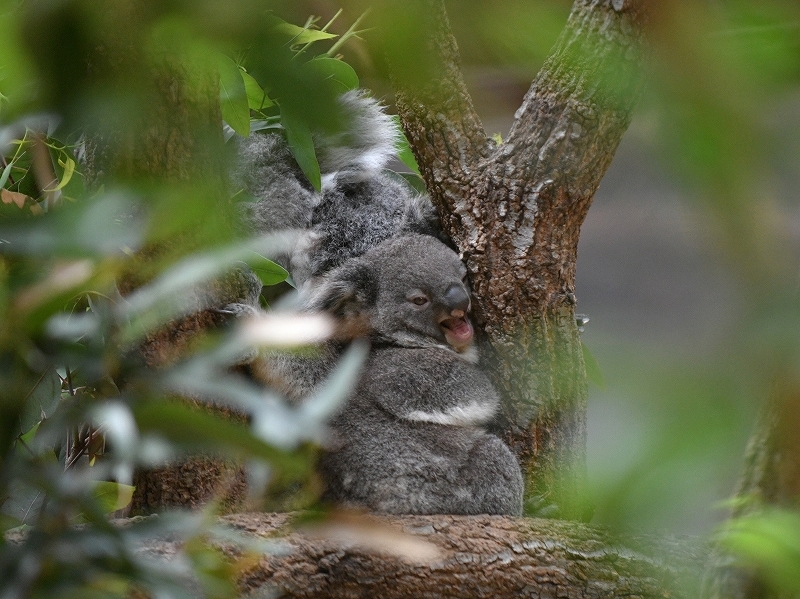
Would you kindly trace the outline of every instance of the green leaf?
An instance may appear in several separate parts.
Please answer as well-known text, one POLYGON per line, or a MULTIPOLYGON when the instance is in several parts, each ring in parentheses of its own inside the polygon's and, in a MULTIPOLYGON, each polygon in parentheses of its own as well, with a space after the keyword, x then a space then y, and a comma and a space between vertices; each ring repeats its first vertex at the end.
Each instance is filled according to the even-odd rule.
POLYGON ((192 292, 196 286, 222 275, 234 268, 237 262, 253 263, 267 269, 263 264, 262 253, 268 253, 272 250, 280 250, 281 240, 275 237, 265 236, 228 247, 202 253, 196 253, 176 263, 147 285, 140 287, 127 296, 122 316, 127 325, 121 332, 121 342, 131 343, 137 340, 148 331, 197 308, 192 292))
POLYGON ((248 428, 236 422, 219 417, 178 402, 161 400, 141 403, 135 407, 134 414, 139 427, 142 432, 156 433, 187 448, 195 448, 213 451, 222 451, 230 454, 263 459, 282 470, 299 473, 307 471, 309 466, 301 456, 288 452, 284 452, 274 448, 255 437, 248 428))
POLYGON ((723 525, 721 537, 723 545, 749 567, 755 566, 758 570, 775 589, 784 591, 788 595, 793 596, 800 592, 800 528, 800 515, 796 511, 772 509, 733 519, 723 525))
POLYGON ((115 482, 101 481, 97 481, 93 484, 92 493, 104 513, 111 513, 126 507, 131 501, 135 487, 115 482))
POLYGON ((359 80, 357 75, 353 68, 344 61, 328 57, 318 57, 309 61, 304 65, 304 69, 309 73, 311 78, 318 78, 329 83, 335 93, 342 93, 359 88, 359 80))
POLYGON ((291 38, 292 45, 298 45, 316 42, 317 41, 332 39, 338 37, 338 35, 316 30, 308 29, 286 22, 282 22, 274 27, 275 31, 291 38))
POLYGON ((41 424, 41 421, 39 421, 31 428, 25 433, 19 436, 19 440, 23 442, 26 446, 30 447, 35 436, 41 424))
POLYGON ((244 84, 246 92, 249 108, 253 110, 261 110, 275 105, 269 98, 264 90, 256 80, 248 73, 242 70, 241 74, 244 84))
POLYGON ((283 267, 278 264, 259 254, 254 254, 258 257, 247 261, 248 265, 251 269, 260 279, 264 286, 269 286, 278 284, 286 280, 288 273, 283 267))
POLYGON ((587 378, 601 389, 605 389, 606 385, 602 372, 598 363, 594 356, 583 342, 581 342, 581 346, 586 370, 587 378))
POLYGON ((45 497, 44 493, 30 485, 19 477, 15 477, 8 486, 6 494, 2 499, 2 511, 4 515, 17 521, 22 524, 26 524, 34 520, 43 503, 45 497))
POLYGON ((6 514, 0 513, 0 533, 4 534, 12 529, 15 529, 19 527, 27 527, 26 525, 22 524, 20 520, 12 516, 6 514))
POLYGON ((108 254, 121 255, 127 250, 138 248, 142 239, 145 224, 143 219, 126 217, 135 213, 137 204, 131 197, 116 193, 108 193, 76 204, 68 203, 56 212, 50 212, 38 218, 14 222, 0 221, 0 237, 6 242, 3 246, 4 253, 19 254, 30 254, 36 256, 54 255, 60 257, 95 256, 108 254))
POLYGON ((397 173, 404 181, 408 185, 417 192, 421 194, 425 194, 427 190, 424 181, 420 175, 415 173, 397 173))
POLYGON ((218 55, 218 66, 220 81, 220 98, 222 115, 225 122, 239 134, 246 137, 250 132, 250 108, 243 73, 233 60, 226 56, 218 55))
POLYGON ((293 114, 291 110, 281 107, 281 122, 286 132, 288 144, 295 159, 310 182, 317 191, 321 190, 321 176, 319 164, 315 152, 311 131, 306 122, 293 114))
POLYGON ((359 380, 361 371, 368 355, 369 347, 364 341, 357 341, 352 343, 348 349, 339 360, 333 372, 320 388, 301 404, 300 411, 303 418, 311 422, 325 420, 333 414, 352 392, 359 380))
POLYGON ((44 191, 51 192, 60 190, 66 186, 70 181, 75 170, 75 161, 64 153, 63 158, 60 155, 58 159, 58 164, 64 169, 64 173, 60 182, 55 188, 46 190, 44 191))
POLYGON ((23 439, 27 444, 31 440, 35 431, 42 419, 51 416, 61 401, 61 380, 55 369, 47 369, 40 377, 26 399, 25 409, 20 422, 22 432, 24 432, 23 439))
POLYGON ((0 188, 4 187, 10 175, 11 170, 15 163, 15 161, 9 162, 0 175, 0 188))
POLYGON ((398 158, 411 170, 418 175, 420 175, 419 168, 408 141, 404 133, 400 124, 399 116, 393 114, 393 119, 399 135, 399 139, 397 149, 398 158))

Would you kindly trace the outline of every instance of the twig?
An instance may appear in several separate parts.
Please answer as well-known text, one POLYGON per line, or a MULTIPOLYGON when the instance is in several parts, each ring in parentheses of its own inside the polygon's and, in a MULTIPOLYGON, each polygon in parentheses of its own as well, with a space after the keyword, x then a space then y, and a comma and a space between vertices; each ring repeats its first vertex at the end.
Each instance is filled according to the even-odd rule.
POLYGON ((333 45, 327 52, 327 56, 334 57, 339 48, 351 38, 367 30, 356 31, 356 28, 365 17, 369 14, 370 10, 368 9, 356 19, 351 26, 333 45))

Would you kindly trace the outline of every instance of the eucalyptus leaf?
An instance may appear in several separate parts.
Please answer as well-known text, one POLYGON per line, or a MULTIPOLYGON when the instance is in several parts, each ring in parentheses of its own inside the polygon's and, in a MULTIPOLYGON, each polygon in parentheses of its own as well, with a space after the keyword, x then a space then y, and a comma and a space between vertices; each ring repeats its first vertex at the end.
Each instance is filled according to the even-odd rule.
POLYGON ((52 255, 68 257, 115 255, 120 256, 140 246, 144 231, 144 221, 137 217, 137 203, 130 197, 122 194, 110 193, 77 204, 67 203, 56 211, 52 211, 37 218, 0 223, 0 252, 8 254, 52 255))
POLYGON ((307 471, 309 466, 302 457, 276 449, 256 437, 244 426, 234 421, 202 411, 180 402, 160 400, 159 401, 140 402, 134 409, 136 420, 142 431, 159 434, 189 450, 194 449, 218 452, 245 457, 253 457, 265 460, 280 469, 288 472, 301 473, 307 471))
POLYGON ((300 410, 300 416, 307 424, 323 422, 333 414, 352 392, 358 381, 360 372, 368 353, 369 347, 367 343, 362 341, 357 341, 352 344, 339 360, 333 372, 321 387, 312 396, 302 403, 300 410))
POLYGON ((307 62, 304 66, 304 70, 308 71, 309 77, 327 82, 332 86, 332 90, 336 93, 342 93, 359 88, 359 79, 354 69, 344 61, 324 56, 315 58, 307 62))
POLYGON ((126 507, 131 501, 135 487, 115 482, 101 481, 96 481, 92 486, 92 494, 99 504, 104 513, 111 513, 126 507))
POLYGON ((581 346, 587 377, 589 381, 595 384, 601 389, 605 389, 606 383, 601 369, 596 359, 585 344, 581 341, 581 346))
POLYGON ((55 411, 61 400, 61 379, 54 368, 49 368, 43 372, 33 388, 29 392, 25 407, 25 411, 20 422, 20 433, 25 433, 26 442, 32 439, 31 431, 44 419, 51 416, 55 411))
POLYGON ((368 352, 367 343, 355 342, 343 355, 333 372, 314 394, 303 402, 294 414, 285 411, 284 404, 271 397, 266 398, 263 409, 252 413, 253 430, 260 438, 277 443, 283 447, 291 448, 296 447, 299 441, 308 440, 319 442, 325 438, 327 419, 348 399, 359 379, 359 373, 368 352), (282 419, 275 418, 275 414, 285 414, 282 419))
POLYGON ((3 515, 11 518, 21 524, 30 524, 38 514, 38 513, 46 496, 40 490, 16 479, 7 489, 7 496, 3 499, 0 509, 3 515))
POLYGON ((269 235, 215 250, 194 254, 175 264, 150 283, 137 289, 126 298, 126 302, 120 306, 119 318, 127 324, 122 333, 122 342, 131 343, 153 328, 195 310, 205 302, 208 307, 212 307, 214 298, 201 286, 229 272, 242 262, 255 264, 270 272, 273 279, 282 274, 265 264, 263 254, 278 251, 290 240, 284 235, 269 235))
POLYGON ((223 119, 237 133, 245 137, 250 134, 250 113, 249 101, 245 83, 243 78, 244 74, 235 62, 228 57, 220 54, 217 61, 220 81, 220 100, 223 119))
POLYGON ((413 188, 417 193, 421 194, 425 194, 427 190, 424 181, 420 175, 413 173, 398 173, 400 177, 402 177, 406 184, 413 188))
POLYGON ((244 84, 248 101, 249 108, 256 111, 273 106, 274 104, 270 99, 265 91, 255 79, 250 74, 245 71, 240 71, 244 84))
POLYGON ((251 269, 260 279, 263 285, 267 286, 271 286, 285 281, 288 276, 288 271, 278 264, 271 260, 263 256, 254 253, 254 258, 248 260, 248 264, 251 269))
POLYGON ((318 41, 333 39, 338 37, 336 34, 305 28, 286 22, 282 22, 275 27, 275 31, 290 38, 293 45, 298 45, 312 43, 318 41))
POLYGON ((281 123, 286 131, 287 139, 292 154, 305 175, 316 190, 321 190, 321 176, 319 164, 316 155, 311 131, 306 122, 294 115, 292 111, 281 106, 281 123))
POLYGON ((12 169, 15 163, 14 161, 10 161, 5 167, 0 175, 0 188, 3 188, 8 180, 12 169))
POLYGON ((399 159, 411 170, 418 175, 420 175, 420 170, 412 151, 409 143, 401 127, 399 116, 393 114, 393 119, 398 132, 398 139, 397 154, 399 159))
POLYGON ((59 165, 63 168, 63 173, 60 183, 54 188, 45 190, 51 192, 63 189, 70 181, 75 171, 76 162, 71 157, 64 155, 63 157, 59 156, 58 161, 59 165))
POLYGON ((793 595, 800 592, 800 528, 800 512, 771 508, 762 512, 758 512, 731 520, 722 527, 721 538, 723 545, 747 565, 755 568, 770 582, 772 587, 793 595))
POLYGON ((251 121, 251 133, 253 132, 267 130, 283 131, 283 126, 280 122, 280 117, 272 117, 265 120, 256 119, 251 121))

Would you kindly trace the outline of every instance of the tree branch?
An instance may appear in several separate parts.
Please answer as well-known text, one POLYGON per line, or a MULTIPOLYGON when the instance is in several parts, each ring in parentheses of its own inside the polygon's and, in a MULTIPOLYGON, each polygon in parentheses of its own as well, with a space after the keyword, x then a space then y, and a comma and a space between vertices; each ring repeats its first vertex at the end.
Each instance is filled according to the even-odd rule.
MULTIPOLYGON (((602 531, 577 523, 492 516, 442 516, 362 517, 343 525, 291 530, 288 514, 234 514, 223 519, 228 525, 259 538, 280 539, 288 551, 263 556, 255 565, 241 573, 240 588, 254 594, 277 586, 281 597, 306 598, 354 598, 358 597, 405 598, 489 597, 493 598, 546 597, 594 598, 601 597, 681 598, 693 595, 702 548, 685 543, 659 541, 657 550, 640 548, 653 539, 629 539, 622 543, 602 531), (430 544, 434 552, 411 549, 399 558, 397 548, 401 543, 411 547, 430 544)), ((241 556, 234 547, 226 547, 225 552, 234 557, 241 556)), ((158 554, 170 553, 152 548, 158 554)))
POLYGON ((474 292, 476 319, 488 338, 486 367, 504 400, 500 432, 518 456, 526 474, 529 503, 557 505, 562 516, 579 517, 587 515, 579 499, 585 476, 585 417, 587 390, 580 340, 574 320, 576 259, 579 233, 594 194, 629 123, 641 87, 640 52, 642 15, 641 0, 576 0, 564 31, 526 96, 507 141, 496 147, 488 141, 470 102, 459 69, 457 52, 442 0, 424 0, 421 18, 431 56, 420 79, 397 67, 398 111, 446 233, 457 245, 469 269, 474 292))

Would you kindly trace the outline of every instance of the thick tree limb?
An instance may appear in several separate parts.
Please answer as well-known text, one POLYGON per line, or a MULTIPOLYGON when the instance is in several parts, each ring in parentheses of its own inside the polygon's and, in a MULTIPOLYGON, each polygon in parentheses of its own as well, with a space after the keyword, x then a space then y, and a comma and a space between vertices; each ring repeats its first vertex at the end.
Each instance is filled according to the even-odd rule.
MULTIPOLYGON (((641 540, 618 541, 603 531, 580 524, 538 519, 520 519, 492 516, 433 516, 371 517, 359 526, 356 522, 327 528, 294 530, 287 526, 289 514, 239 514, 226 517, 223 521, 258 538, 281 538, 288 551, 279 555, 265 555, 241 575, 239 585, 254 596, 276 586, 284 597, 308 598, 403 597, 436 598, 459 597, 491 598, 548 597, 592 598, 597 597, 687 597, 693 594, 701 548, 661 542, 657 551, 641 549, 641 540), (397 555, 397 533, 387 532, 391 527, 406 534, 404 558, 397 555), (384 537, 385 550, 376 549, 384 537), (434 552, 423 550, 428 543, 434 552)), ((239 551, 229 546, 225 552, 238 557, 239 551)))
POLYGON ((563 517, 579 517, 585 511, 578 500, 585 476, 585 408, 587 392, 580 340, 574 320, 576 259, 579 232, 595 192, 628 125, 641 87, 640 66, 641 9, 639 1, 577 0, 561 37, 527 94, 507 141, 497 147, 487 139, 471 104, 459 68, 455 41, 450 31, 442 0, 426 0, 428 51, 433 58, 422 81, 397 68, 398 109, 429 190, 441 216, 445 230, 456 243, 470 270, 476 303, 476 316, 491 345, 487 367, 506 401, 500 431, 521 460, 527 476, 529 500, 557 504, 563 517))

